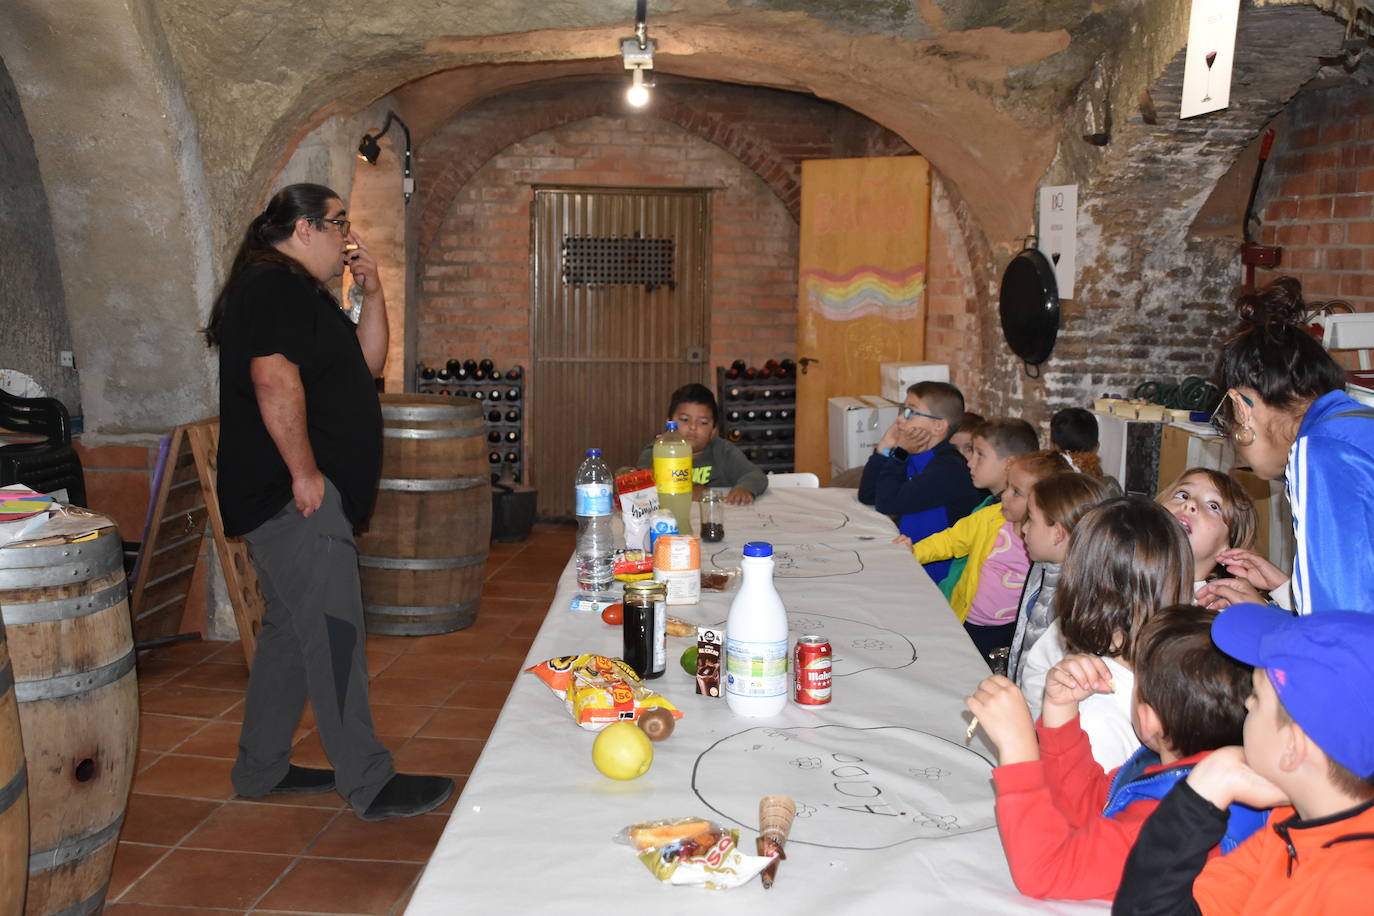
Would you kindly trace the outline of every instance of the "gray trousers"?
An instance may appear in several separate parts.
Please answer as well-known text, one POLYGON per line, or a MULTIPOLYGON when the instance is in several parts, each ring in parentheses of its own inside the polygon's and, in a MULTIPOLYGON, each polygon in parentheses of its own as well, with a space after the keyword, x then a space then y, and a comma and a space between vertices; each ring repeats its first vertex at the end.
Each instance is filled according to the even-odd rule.
POLYGON ((337 490, 327 479, 323 504, 306 519, 291 502, 278 514, 245 536, 266 604, 248 686, 237 760, 232 771, 233 786, 241 796, 256 797, 267 794, 287 774, 293 737, 308 697, 311 703, 322 744, 335 770, 337 791, 357 812, 363 812, 395 772, 391 754, 376 737, 369 708, 364 626, 356 543, 337 490))

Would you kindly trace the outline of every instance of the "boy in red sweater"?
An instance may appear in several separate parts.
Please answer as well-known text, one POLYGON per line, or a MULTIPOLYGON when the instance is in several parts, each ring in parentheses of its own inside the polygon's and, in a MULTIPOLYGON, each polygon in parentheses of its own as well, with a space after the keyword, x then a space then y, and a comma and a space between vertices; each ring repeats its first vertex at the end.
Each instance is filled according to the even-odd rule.
POLYGON ((1171 792, 1145 826, 1127 862, 1114 914, 1349 914, 1374 911, 1374 614, 1349 611, 1318 611, 1300 618, 1268 605, 1238 604, 1223 611, 1213 626, 1213 640, 1224 651, 1255 666, 1242 747, 1225 747, 1201 763, 1171 792), (1258 805, 1277 805, 1266 826, 1224 859, 1207 862, 1201 850, 1215 840, 1224 808, 1239 799, 1258 805))
MULTIPOLYGON (((1119 768, 1106 774, 1093 758, 1088 739, 1078 723, 1078 704, 1095 692, 1111 692, 1109 671, 1099 657, 1069 655, 1047 674, 1041 723, 1033 723, 1023 696, 1013 682, 999 675, 986 679, 966 702, 997 747, 1000 764, 993 772, 997 820, 1012 877, 1020 892, 1038 898, 1111 899, 1117 890, 1123 864, 1146 819, 1166 793, 1212 750, 1232 742, 1241 732, 1251 671, 1216 649, 1209 635, 1215 612, 1180 604, 1157 612, 1138 628, 1135 648, 1135 695, 1132 722, 1143 746, 1119 768)), ((1231 849, 1263 823, 1262 813, 1238 806, 1231 814, 1219 851, 1231 849)))

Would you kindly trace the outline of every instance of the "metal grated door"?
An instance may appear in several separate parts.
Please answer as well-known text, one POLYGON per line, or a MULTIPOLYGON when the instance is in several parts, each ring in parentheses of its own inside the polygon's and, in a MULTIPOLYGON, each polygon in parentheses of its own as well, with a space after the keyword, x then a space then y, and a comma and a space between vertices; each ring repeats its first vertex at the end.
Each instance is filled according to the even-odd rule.
POLYGON ((707 304, 709 192, 699 189, 537 188, 533 200, 533 275, 530 482, 539 489, 540 516, 552 519, 573 517, 572 481, 587 447, 600 447, 610 469, 633 465, 642 449, 661 429, 672 390, 691 381, 707 383, 708 326, 707 304))

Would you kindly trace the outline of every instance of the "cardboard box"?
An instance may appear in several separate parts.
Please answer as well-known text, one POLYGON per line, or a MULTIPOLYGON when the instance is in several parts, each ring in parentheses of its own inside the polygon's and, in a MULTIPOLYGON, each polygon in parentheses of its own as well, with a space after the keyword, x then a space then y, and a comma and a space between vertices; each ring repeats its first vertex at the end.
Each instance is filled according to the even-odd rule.
POLYGON ((880 376, 882 396, 888 400, 898 404, 904 401, 907 389, 913 384, 922 381, 949 381, 949 368, 947 364, 923 362, 895 363, 880 363, 880 376))
POLYGON ((863 465, 887 429, 897 418, 898 405, 882 397, 868 395, 857 397, 836 397, 828 399, 828 420, 830 463, 834 474, 863 465))

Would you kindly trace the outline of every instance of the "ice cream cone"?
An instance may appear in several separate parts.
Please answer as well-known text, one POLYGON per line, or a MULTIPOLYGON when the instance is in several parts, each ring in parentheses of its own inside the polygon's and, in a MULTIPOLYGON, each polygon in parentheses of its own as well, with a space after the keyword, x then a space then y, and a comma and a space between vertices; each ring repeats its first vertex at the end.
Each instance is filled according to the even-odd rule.
POLYGON ((788 795, 770 795, 761 799, 759 807, 759 830, 762 835, 777 842, 780 846, 784 843, 790 831, 796 812, 795 802, 788 795))
POLYGON ((766 890, 772 886, 780 860, 786 857, 783 848, 793 822, 796 810, 794 801, 787 795, 770 795, 761 799, 759 810, 759 825, 760 835, 755 843, 759 855, 774 855, 775 859, 760 874, 761 882, 766 890))

